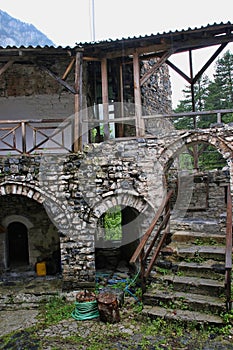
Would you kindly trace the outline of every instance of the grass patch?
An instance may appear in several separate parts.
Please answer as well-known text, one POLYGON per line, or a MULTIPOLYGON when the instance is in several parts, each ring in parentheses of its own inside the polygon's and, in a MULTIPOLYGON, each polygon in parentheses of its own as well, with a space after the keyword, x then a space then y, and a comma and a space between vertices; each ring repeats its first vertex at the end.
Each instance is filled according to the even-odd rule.
POLYGON ((65 319, 71 318, 71 314, 74 309, 74 303, 70 303, 68 302, 64 299, 60 297, 52 297, 49 301, 44 304, 41 305, 40 312, 40 318, 43 323, 47 325, 57 323, 65 319))

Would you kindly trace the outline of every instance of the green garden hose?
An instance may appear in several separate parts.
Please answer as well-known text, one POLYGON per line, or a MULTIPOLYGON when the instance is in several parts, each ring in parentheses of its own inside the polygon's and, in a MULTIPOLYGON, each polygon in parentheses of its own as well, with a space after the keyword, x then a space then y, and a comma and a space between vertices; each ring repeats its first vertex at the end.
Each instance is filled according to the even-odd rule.
POLYGON ((75 309, 72 313, 71 315, 74 319, 79 320, 85 320, 99 317, 99 313, 98 309, 97 302, 95 299, 94 301, 84 302, 75 302, 75 309))

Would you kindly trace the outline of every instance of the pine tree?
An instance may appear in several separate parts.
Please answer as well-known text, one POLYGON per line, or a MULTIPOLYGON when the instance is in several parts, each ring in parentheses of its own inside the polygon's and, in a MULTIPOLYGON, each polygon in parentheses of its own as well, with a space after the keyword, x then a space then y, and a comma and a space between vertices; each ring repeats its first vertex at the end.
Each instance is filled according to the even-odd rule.
MULTIPOLYGON (((214 77, 214 81, 209 84, 208 91, 208 95, 205 102, 205 110, 222 109, 233 109, 233 55, 228 50, 223 56, 223 57, 217 60, 216 64, 214 77)), ((232 114, 228 114, 223 117, 223 122, 227 123, 228 122, 233 121, 233 117, 232 114)))
MULTIPOLYGON (((233 108, 233 56, 228 50, 222 58, 218 59, 215 66, 214 80, 210 81, 208 77, 204 75, 197 82, 194 86, 195 106, 196 111, 210 110, 231 109, 233 108)), ((209 145, 205 144, 200 144, 195 146, 195 150, 192 146, 188 147, 188 151, 193 163, 194 161, 194 153, 198 154, 199 166, 194 166, 203 169, 221 168, 225 163, 225 162, 221 155, 209 145), (206 157, 206 152, 208 153, 208 157, 206 157)), ((192 111, 191 89, 186 87, 183 91, 185 97, 179 104, 175 111, 176 113, 192 111)), ((196 125, 200 128, 210 127, 211 123, 216 123, 216 114, 203 116, 199 117, 196 125)), ((174 125, 178 129, 192 128, 190 118, 182 117, 174 121, 174 125)), ((229 113, 222 116, 222 122, 226 123, 233 122, 233 113, 229 113)))
MULTIPOLYGON (((205 102, 208 96, 208 87, 210 83, 209 79, 207 75, 203 75, 197 82, 194 86, 195 106, 195 110, 197 111, 201 111, 205 110, 205 102)), ((183 89, 184 99, 180 101, 175 111, 175 113, 187 112, 191 112, 193 110, 192 109, 191 86, 186 86, 184 90, 183 89)), ((178 129, 188 128, 192 128, 193 126, 193 122, 192 118, 184 117, 176 119, 175 122, 175 127, 178 129)), ((198 126, 201 127, 201 124, 198 126)))

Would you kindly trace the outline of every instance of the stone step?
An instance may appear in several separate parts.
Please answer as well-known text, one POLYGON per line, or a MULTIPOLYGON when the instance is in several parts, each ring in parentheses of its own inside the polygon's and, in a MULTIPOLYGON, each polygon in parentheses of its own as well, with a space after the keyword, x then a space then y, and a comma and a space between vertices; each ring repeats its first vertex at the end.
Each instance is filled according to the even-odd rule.
POLYGON ((194 322, 200 324, 206 324, 210 325, 210 324, 218 326, 223 324, 223 319, 219 316, 213 315, 201 312, 190 311, 188 310, 184 310, 176 309, 178 310, 164 308, 162 307, 145 305, 143 310, 142 311, 143 315, 152 319, 155 319, 159 317, 162 318, 169 320, 176 320, 181 321, 185 323, 194 322))
POLYGON ((220 228, 217 220, 211 219, 193 218, 186 218, 180 219, 176 218, 176 219, 172 217, 171 220, 171 227, 172 231, 179 230, 179 231, 186 230, 198 232, 205 232, 214 233, 218 232, 220 228))
POLYGON ((225 265, 223 262, 219 262, 212 259, 209 259, 202 262, 188 262, 184 261, 178 262, 170 262, 162 260, 159 260, 156 264, 153 275, 155 276, 161 272, 161 269, 164 269, 163 274, 170 273, 170 271, 176 274, 199 277, 208 278, 209 275, 213 279, 224 279, 225 275, 225 265))
POLYGON ((5 294, 0 293, 0 310, 24 309, 31 309, 36 308, 42 303, 60 295, 58 291, 52 291, 48 290, 43 292, 38 291, 30 292, 27 293, 18 291, 17 294, 15 290, 10 292, 9 291, 9 290, 4 293, 5 294))
POLYGON ((187 243, 187 242, 192 243, 196 245, 214 245, 212 246, 221 245, 225 245, 225 234, 217 234, 203 232, 183 231, 177 231, 173 233, 171 238, 172 242, 187 243))
POLYGON ((177 244, 172 243, 167 246, 161 250, 161 255, 163 256, 167 255, 168 256, 172 256, 173 260, 178 259, 190 259, 189 263, 190 262, 200 262, 204 259, 213 259, 219 261, 225 261, 225 247, 204 245, 200 246, 194 245, 181 244, 177 245, 177 244))
POLYGON ((211 279, 194 277, 181 276, 171 275, 163 275, 165 276, 160 276, 157 281, 162 283, 163 285, 176 291, 187 292, 197 294, 207 295, 219 297, 219 296, 224 294, 225 289, 224 288, 224 282, 219 281, 211 279))
POLYGON ((222 298, 215 297, 206 295, 185 293, 183 292, 174 291, 166 289, 162 290, 159 286, 154 286, 147 291, 143 296, 143 301, 145 305, 160 306, 169 306, 173 309, 177 309, 193 311, 199 311, 210 312, 216 314, 220 314, 225 311, 225 304, 222 298))

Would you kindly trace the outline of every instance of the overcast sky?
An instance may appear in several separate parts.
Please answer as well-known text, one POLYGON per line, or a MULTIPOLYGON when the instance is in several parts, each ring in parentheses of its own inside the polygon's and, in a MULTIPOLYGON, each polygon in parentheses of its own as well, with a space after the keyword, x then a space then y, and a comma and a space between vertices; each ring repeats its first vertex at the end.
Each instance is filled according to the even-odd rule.
MULTIPOLYGON (((6 12, 10 15, 20 20, 34 25, 51 39, 55 45, 68 46, 75 46, 76 43, 90 41, 94 38, 92 33, 93 23, 91 5, 94 3, 95 40, 124 38, 142 35, 153 34, 198 27, 205 26, 209 24, 233 22, 233 0, 216 1, 212 0, 197 0, 193 1, 181 0, 169 0, 165 1, 153 0, 70 0, 63 1, 54 0, 0 0, 0 9, 6 12)), ((174 93, 174 105, 180 97, 181 98, 180 92, 185 83, 183 80, 172 73, 172 79, 174 93)), ((197 71, 201 62, 208 60, 212 51, 216 50, 216 47, 209 50, 204 50, 200 55, 198 52, 199 60, 194 58, 197 71)), ((178 64, 182 64, 184 70, 186 69, 183 64, 186 60, 186 56, 173 55, 172 61, 178 64)), ((232 44, 226 48, 233 51, 232 44)))

